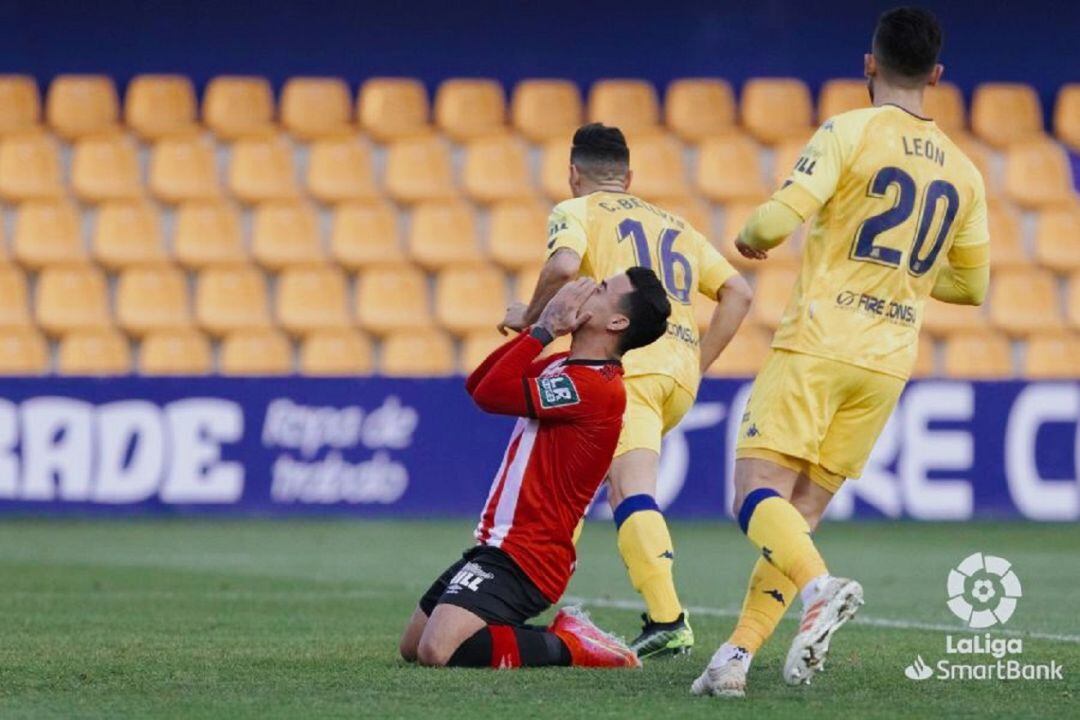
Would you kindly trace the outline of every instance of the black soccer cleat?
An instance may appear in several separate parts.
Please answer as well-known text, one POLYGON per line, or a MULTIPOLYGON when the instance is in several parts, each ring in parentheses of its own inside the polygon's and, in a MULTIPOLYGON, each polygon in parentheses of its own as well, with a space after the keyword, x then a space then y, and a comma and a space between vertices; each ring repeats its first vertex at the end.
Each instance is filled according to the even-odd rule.
POLYGON ((652 621, 647 614, 642 613, 643 629, 640 635, 632 642, 630 646, 642 660, 666 656, 687 655, 691 652, 694 642, 694 636, 693 631, 688 621, 687 613, 683 611, 675 621, 663 623, 652 621))

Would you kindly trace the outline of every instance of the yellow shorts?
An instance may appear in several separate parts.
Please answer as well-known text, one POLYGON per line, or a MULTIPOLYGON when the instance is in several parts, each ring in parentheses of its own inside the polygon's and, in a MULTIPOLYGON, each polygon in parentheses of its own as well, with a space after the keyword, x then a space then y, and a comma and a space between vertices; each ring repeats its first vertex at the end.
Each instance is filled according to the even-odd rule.
POLYGON ((766 459, 807 474, 816 483, 835 493, 846 478, 859 477, 877 439, 893 410, 906 383, 900 378, 837 361, 785 350, 773 349, 755 380, 741 424, 736 456, 766 459), (775 455, 787 456, 786 460, 775 455))
POLYGON ((627 377, 624 382, 626 390, 627 402, 623 420, 623 426, 615 453, 615 457, 636 449, 651 449, 659 454, 662 436, 678 423, 693 405, 694 396, 669 376, 658 374, 627 377))

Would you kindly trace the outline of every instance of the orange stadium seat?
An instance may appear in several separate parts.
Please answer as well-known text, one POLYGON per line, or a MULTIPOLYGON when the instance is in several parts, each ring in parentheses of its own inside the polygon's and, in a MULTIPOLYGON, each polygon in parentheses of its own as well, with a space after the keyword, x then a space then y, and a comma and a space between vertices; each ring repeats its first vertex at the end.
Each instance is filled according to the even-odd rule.
POLYGON ((254 212, 252 232, 252 257, 262 266, 272 270, 277 270, 289 265, 322 263, 324 257, 316 213, 312 206, 303 202, 269 202, 257 206, 254 212))
POLYGON ((124 200, 137 198, 144 194, 135 144, 124 135, 85 137, 76 143, 71 162, 71 182, 74 193, 81 201, 93 203, 111 200, 124 200))
POLYGON ((425 331, 398 331, 388 336, 384 341, 382 347, 381 373, 386 376, 401 377, 445 376, 453 374, 456 368, 453 344, 444 332, 437 330, 425 331))
POLYGON ((1077 201, 1077 194, 1073 187, 1072 173, 1067 155, 1060 145, 1047 139, 1038 139, 1027 142, 1018 143, 1009 147, 1006 158, 1005 191, 1010 198, 1024 207, 1039 207, 1077 201))
POLYGON ((196 281, 195 304, 196 320, 202 328, 215 335, 219 335, 235 330, 253 328, 264 328, 270 325, 270 317, 265 276, 259 269, 251 266, 220 266, 201 270, 196 281))
POLYGON ((130 373, 132 369, 131 349, 127 340, 122 334, 112 329, 91 329, 74 331, 63 336, 60 340, 57 355, 57 372, 62 375, 118 375, 130 373))
POLYGON ((984 308, 978 306, 962 305, 942 302, 930 298, 925 304, 923 314, 923 327, 927 333, 936 337, 944 337, 956 332, 978 331, 985 330, 987 323, 984 308))
POLYGON ((462 184, 466 193, 477 202, 486 203, 531 197, 534 193, 530 176, 527 152, 523 144, 514 138, 506 136, 482 138, 472 141, 466 147, 464 166, 462 172, 462 184))
POLYGON ((1020 216, 1009 203, 991 201, 988 205, 988 224, 991 240, 991 261, 994 269, 1009 268, 1023 268, 1029 266, 1031 262, 1023 244, 1021 229, 1020 216))
POLYGON ((514 89, 511 105, 512 122, 515 128, 530 141, 538 143, 557 139, 566 142, 570 140, 575 130, 581 125, 583 116, 583 104, 578 88, 574 83, 565 80, 533 79, 520 81, 514 89))
POLYGON ((960 90, 955 84, 948 82, 940 82, 934 86, 928 86, 924 95, 924 107, 923 111, 925 116, 934 119, 935 123, 951 137, 958 131, 963 131, 967 124, 963 95, 960 90))
POLYGON ((516 270, 543 260, 545 252, 548 206, 534 200, 498 203, 492 207, 489 216, 488 254, 491 260, 509 270, 516 270))
POLYGON ((915 364, 912 370, 912 376, 918 378, 933 377, 936 373, 936 349, 934 341, 925 333, 920 333, 918 340, 918 346, 915 364))
POLYGON ((32 375, 46 373, 50 363, 48 346, 46 340, 35 328, 14 328, 0 331, 0 375, 10 376, 15 375, 32 375))
POLYGON ((408 241, 409 253, 413 260, 427 270, 435 270, 454 264, 469 263, 481 260, 480 250, 477 244, 476 220, 472 206, 463 202, 436 202, 420 204, 413 209, 408 241))
POLYGON ((362 334, 352 329, 339 329, 335 330, 319 330, 308 334, 301 343, 299 361, 301 374, 315 376, 343 376, 370 375, 374 369, 374 352, 370 340, 362 334))
POLYGON ((475 330, 467 334, 462 341, 461 346, 460 371, 467 374, 474 370, 498 347, 508 341, 509 337, 504 337, 493 328, 475 330))
POLYGON ((433 135, 399 140, 390 145, 387 152, 385 172, 385 189, 392 199, 405 203, 414 203, 419 201, 448 199, 456 196, 449 149, 443 140, 433 135))
POLYGON ((81 261, 87 257, 81 234, 81 220, 78 209, 68 201, 35 201, 24 203, 19 206, 16 218, 13 242, 13 255, 17 261, 31 268, 37 268, 50 264, 81 261))
POLYGON ((673 137, 665 135, 650 135, 635 139, 631 146, 631 165, 633 169, 632 193, 649 200, 656 200, 668 197, 683 197, 689 192, 689 188, 681 144, 673 137))
POLYGON ((1000 179, 991 162, 991 152, 985 144, 961 129, 948 132, 950 138, 957 146, 972 162, 983 178, 986 193, 988 197, 992 198, 1000 194, 1000 179))
POLYGON ((972 100, 971 121, 973 132, 991 145, 1000 148, 1018 141, 1040 136, 1043 132, 1043 120, 1040 102, 1033 87, 1019 83, 984 83, 976 87, 972 100))
POLYGON ((31 130, 37 126, 41 115, 41 101, 36 81, 29 75, 0 75, 0 135, 31 130))
POLYGON ((1065 85, 1059 90, 1055 104, 1054 115, 1054 132, 1059 139, 1070 146, 1075 152, 1080 152, 1080 83, 1071 83, 1065 85))
POLYGON ((1077 360, 1080 356, 1080 334, 1065 332, 1050 332, 1031 335, 1027 338, 1025 350, 1024 377, 1032 379, 1066 378, 1075 380, 1078 371, 1077 360))
POLYGON ((513 283, 513 300, 525 303, 529 303, 537 284, 541 272, 542 266, 541 262, 521 268, 515 273, 513 283))
POLYGON ((944 349, 944 370, 946 376, 957 378, 974 379, 1001 379, 1013 376, 1012 349, 1007 338, 995 332, 964 332, 953 334, 946 339, 944 349))
POLYGON ((111 269, 133 265, 165 262, 168 257, 163 240, 159 214, 155 205, 145 202, 127 202, 122 201, 103 204, 97 210, 92 242, 94 260, 111 269))
POLYGON ((357 102, 357 115, 363 130, 380 142, 384 142, 424 134, 428 131, 429 106, 426 90, 418 80, 407 78, 371 78, 361 86, 357 102))
POLYGON ((506 120, 506 101, 502 86, 496 80, 456 78, 444 81, 438 88, 435 98, 435 123, 454 140, 463 141, 504 132, 506 120))
POLYGON ((379 264, 397 264, 403 262, 405 258, 401 245, 398 213, 394 206, 386 202, 368 203, 348 203, 335 207, 330 238, 330 254, 334 261, 351 270, 379 264))
POLYGON ((699 147, 696 184, 703 194, 710 199, 718 202, 747 201, 751 202, 761 200, 769 193, 764 181, 758 145, 746 135, 733 133, 720 137, 706 140, 699 147))
POLYGON ((713 235, 712 208, 709 203, 698 197, 688 196, 681 198, 665 198, 661 204, 662 208, 686 220, 697 230, 711 240, 713 235))
POLYGON ((108 296, 105 276, 97 268, 83 265, 55 265, 44 268, 39 274, 35 291, 35 307, 37 323, 49 335, 57 335, 76 330, 108 327, 110 323, 108 296))
POLYGON ((336 267, 324 267, 298 266, 285 268, 278 277, 276 292, 276 316, 280 325, 291 334, 300 335, 319 330, 344 329, 351 324, 346 307, 347 290, 344 274, 336 267))
POLYGON ((1073 272, 1069 277, 1066 296, 1066 311, 1069 324, 1074 328, 1080 329, 1080 272, 1073 272))
POLYGON ((213 265, 241 264, 248 262, 248 255, 243 243, 239 213, 232 204, 221 201, 194 201, 181 204, 176 212, 173 250, 177 261, 186 267, 196 269, 213 265))
POLYGON ((711 377, 750 377, 756 375, 763 365, 768 355, 772 337, 771 333, 760 327, 751 325, 741 327, 718 358, 708 369, 706 374, 711 377))
POLYGON ((283 87, 281 97, 281 118, 283 127, 296 137, 307 140, 344 133, 350 130, 352 103, 348 86, 341 78, 317 77, 295 77, 289 79, 283 87))
POLYGON ((203 120, 218 136, 230 140, 245 136, 264 134, 271 130, 274 110, 273 94, 269 82, 263 77, 234 76, 218 76, 209 82, 204 95, 202 109, 203 120))
POLYGON ((664 111, 666 125, 686 142, 695 143, 733 131, 736 118, 736 105, 731 85, 725 80, 710 78, 687 78, 673 81, 667 88, 664 111))
POLYGON ((228 186, 232 193, 243 202, 249 203, 296 198, 300 193, 294 164, 292 147, 285 138, 279 137, 240 138, 233 144, 228 173, 228 186))
POLYGON ((182 134, 189 134, 197 130, 197 102, 193 85, 187 77, 180 75, 139 75, 132 79, 127 88, 125 100, 124 113, 126 124, 145 140, 155 140, 164 137, 182 134))
POLYGON ((172 266, 128 268, 119 275, 116 287, 116 315, 118 325, 131 335, 140 336, 153 331, 179 330, 191 327, 192 317, 188 295, 187 280, 183 272, 172 266))
POLYGON ((1035 236, 1035 257, 1040 264, 1056 272, 1066 273, 1080 269, 1080 207, 1075 205, 1066 207, 1046 209, 1039 213, 1035 236))
POLYGON ((34 131, 7 136, 0 141, 0 197, 8 202, 60 197, 63 193, 59 149, 55 140, 46 134, 34 131))
POLYGON ((568 140, 559 139, 550 141, 543 146, 541 153, 540 182, 542 192, 550 200, 554 202, 560 202, 571 197, 568 181, 569 175, 569 158, 571 145, 568 140))
POLYGON ((619 127, 625 133, 639 134, 653 130, 660 124, 660 106, 656 90, 650 82, 644 80, 628 79, 608 79, 597 81, 591 86, 588 99, 588 117, 591 122, 598 122, 619 127))
POLYGON ((823 84, 819 98, 818 109, 818 120, 822 123, 829 118, 848 111, 863 108, 867 108, 871 106, 866 79, 832 79, 823 84))
POLYGON ((754 290, 754 300, 751 311, 753 318, 761 324, 771 329, 775 329, 779 325, 798 278, 798 271, 788 268, 767 266, 759 270, 755 275, 754 290))
POLYGON ((992 324, 1011 335, 1024 335, 1034 332, 1060 330, 1063 325, 1056 278, 1050 272, 1039 270, 1023 271, 1003 271, 995 274, 990 286, 990 317, 992 324))
POLYGON ((381 335, 397 330, 414 330, 429 327, 432 323, 427 279, 421 271, 410 265, 369 268, 357 277, 355 313, 359 326, 374 334, 381 335))
POLYGON ((159 140, 153 147, 149 167, 149 188, 157 199, 170 203, 178 203, 183 201, 216 199, 222 194, 213 146, 207 139, 198 137, 170 137, 159 140))
POLYGON ((311 195, 319 201, 330 204, 354 200, 370 200, 379 197, 379 191, 376 186, 370 149, 367 144, 352 136, 319 139, 310 146, 306 175, 306 185, 311 195))
POLYGON ((220 349, 219 365, 221 374, 228 376, 274 376, 291 374, 294 370, 293 348, 286 336, 276 330, 268 329, 259 330, 240 330, 229 334, 223 339, 220 349))
POLYGON ((117 126, 120 115, 119 101, 115 85, 110 77, 99 75, 59 75, 53 79, 48 89, 46 100, 46 114, 47 122, 57 134, 66 139, 70 139, 112 130, 117 126))
POLYGON ((29 309, 29 297, 27 280, 23 271, 16 266, 7 264, 0 264, 0 328, 26 327, 31 324, 29 309))
POLYGON ((455 335, 461 336, 474 331, 495 327, 503 317, 507 303, 505 278, 501 270, 487 265, 450 267, 440 272, 436 280, 435 291, 435 315, 440 324, 455 335))
POLYGON ((740 111, 742 123, 751 134, 765 144, 773 144, 794 138, 804 139, 811 131, 813 107, 809 89, 803 81, 791 78, 755 78, 747 81, 743 88, 740 111))
POLYGON ((192 329, 153 332, 143 338, 140 345, 138 366, 141 374, 158 376, 169 375, 199 375, 211 373, 213 369, 213 352, 208 338, 199 331, 192 329))

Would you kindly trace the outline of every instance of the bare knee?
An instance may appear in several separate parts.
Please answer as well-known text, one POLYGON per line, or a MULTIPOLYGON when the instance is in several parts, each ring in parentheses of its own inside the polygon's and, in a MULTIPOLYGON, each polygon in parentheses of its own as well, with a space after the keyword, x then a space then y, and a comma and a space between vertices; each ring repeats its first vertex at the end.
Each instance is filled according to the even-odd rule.
POLYGON ((401 638, 399 645, 399 653, 403 660, 411 663, 417 661, 417 644, 414 638, 410 638, 407 634, 401 638))
POLYGON ((431 667, 443 667, 447 665, 453 653, 452 649, 447 649, 432 641, 422 637, 416 649, 416 658, 420 665, 431 667))

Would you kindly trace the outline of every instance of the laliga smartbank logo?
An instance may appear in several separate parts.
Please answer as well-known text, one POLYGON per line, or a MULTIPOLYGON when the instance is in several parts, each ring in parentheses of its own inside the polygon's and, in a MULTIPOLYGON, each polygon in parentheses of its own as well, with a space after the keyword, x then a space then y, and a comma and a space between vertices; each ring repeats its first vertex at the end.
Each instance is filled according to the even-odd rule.
MULTIPOLYGON (((1023 640, 1018 637, 995 637, 990 631, 979 635, 946 635, 945 652, 947 657, 929 665, 920 654, 903 672, 910 680, 921 681, 933 678, 942 680, 1063 680, 1063 667, 1055 661, 1044 663, 1023 662, 1020 658, 1023 652, 1023 640)), ((949 610, 972 629, 983 629, 1005 624, 1012 616, 1022 595, 1021 581, 1008 560, 998 556, 974 553, 963 560, 949 572, 946 584, 949 610)))

